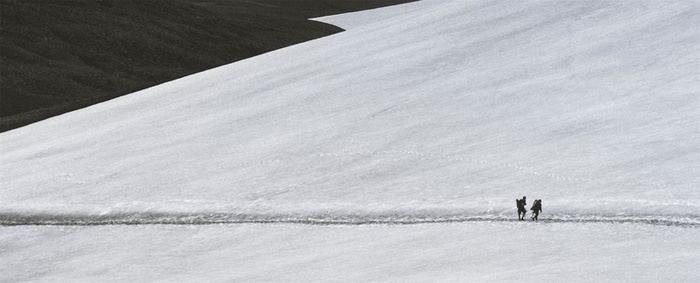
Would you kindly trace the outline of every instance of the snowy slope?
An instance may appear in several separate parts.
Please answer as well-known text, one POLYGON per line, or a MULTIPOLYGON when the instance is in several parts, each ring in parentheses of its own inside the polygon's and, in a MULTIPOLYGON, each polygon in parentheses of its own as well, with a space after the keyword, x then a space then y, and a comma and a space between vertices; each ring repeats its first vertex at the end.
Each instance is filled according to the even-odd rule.
POLYGON ((637 226, 632 224, 603 224, 483 223, 441 225, 427 224, 400 226, 227 225, 171 226, 25 227, 3 228, 0 239, 4 249, 0 280, 10 282, 25 280, 59 282, 418 282, 697 282, 700 276, 696 266, 699 261, 697 229, 637 226))
MULTIPOLYGON (((395 227, 350 228, 333 235, 318 233, 316 240, 333 237, 350 241, 301 260, 281 258, 280 266, 296 266, 305 260, 316 261, 342 251, 358 257, 364 228, 383 236, 397 232, 416 236, 407 251, 370 258, 370 263, 407 256, 407 252, 430 247, 431 236, 456 229, 476 239, 463 245, 486 245, 482 253, 493 266, 491 271, 480 269, 485 277, 513 263, 499 260, 503 252, 518 249, 518 242, 497 249, 504 239, 521 239, 513 235, 494 242, 479 233, 499 235, 527 227, 502 221, 514 218, 515 197, 543 198, 545 218, 559 221, 522 235, 535 238, 554 232, 553 240, 591 248, 600 240, 572 237, 589 229, 602 229, 621 262, 636 258, 638 247, 659 244, 669 237, 682 244, 661 244, 678 263, 672 268, 651 259, 635 269, 616 274, 600 273, 577 279, 640 279, 650 274, 634 271, 661 268, 658 279, 700 279, 689 267, 700 263, 700 241, 688 236, 700 223, 700 59, 700 5, 695 1, 594 2, 584 1, 483 1, 425 0, 416 3, 320 19, 349 30, 342 33, 273 52, 171 82, 0 135, 0 208, 5 221, 111 221, 137 223, 255 220, 311 223, 374 220, 387 224, 403 221, 433 222, 452 219, 498 220, 486 228, 470 222, 423 224, 405 231, 395 227), (632 221, 636 225, 610 224, 573 224, 577 221, 632 221), (644 226, 656 222, 692 226, 688 228, 644 226)), ((80 247, 79 239, 117 235, 158 239, 162 228, 116 227, 108 231, 77 227, 62 246, 80 247)), ((32 250, 9 242, 32 229, 5 227, 0 243, 19 251, 10 256, 19 266, 32 250)), ((594 253, 568 261, 553 255, 529 272, 543 271, 550 264, 577 266, 597 260, 594 253)), ((270 242, 314 235, 314 228, 294 228, 277 232, 270 242)), ((186 252, 203 260, 220 259, 215 246, 202 246, 186 252)), ((219 228, 191 227, 207 238, 237 232, 219 228)), ((260 225, 240 226, 221 226, 254 231, 243 235, 264 236, 269 228, 260 225)), ((110 247, 105 253, 88 251, 90 261, 125 251, 110 247)), ((451 275, 464 276, 463 260, 439 268, 462 270, 451 275)), ((557 253, 543 239, 531 247, 557 253)), ((242 249, 250 252, 267 242, 246 242, 242 249)), ((444 244, 435 246, 436 256, 455 247, 444 244)), ((357 280, 387 280, 396 277, 360 276, 357 280)), ((299 243, 298 255, 314 248, 299 243)), ((269 256, 258 255, 253 262, 268 262, 269 256)), ((561 265, 560 276, 575 274, 561 265)), ((177 248, 162 248, 177 258, 177 248)), ((405 241, 402 234, 385 241, 405 241)), ((42 233, 65 233, 41 227, 42 233)), ((513 274, 492 280, 520 277, 513 274)))
POLYGON ((606 212, 698 214, 700 115, 699 80, 697 3, 592 4, 580 2, 538 2, 516 5, 497 2, 427 1, 410 5, 409 11, 368 24, 338 35, 289 48, 148 89, 135 94, 2 135, 2 206, 20 209, 74 209, 92 212, 113 209, 280 209, 294 211, 332 208, 353 211, 434 208, 454 210, 506 210, 520 195, 543 198, 548 207, 572 214, 605 208, 606 212))

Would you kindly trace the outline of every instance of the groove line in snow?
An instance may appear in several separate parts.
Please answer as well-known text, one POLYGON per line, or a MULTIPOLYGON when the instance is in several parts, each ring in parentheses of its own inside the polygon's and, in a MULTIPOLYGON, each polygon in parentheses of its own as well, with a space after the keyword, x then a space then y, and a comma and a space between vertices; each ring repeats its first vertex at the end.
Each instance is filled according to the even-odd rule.
MULTIPOLYGON (((0 226, 95 226, 118 225, 205 225, 228 224, 289 224, 312 225, 404 225, 478 222, 520 222, 514 217, 506 217, 499 215, 426 216, 412 215, 270 215, 234 214, 178 214, 156 213, 143 213, 112 215, 63 215, 39 214, 0 213, 0 226)), ((693 228, 700 228, 700 217, 696 216, 677 217, 669 216, 614 216, 592 215, 572 215, 558 214, 554 215, 541 216, 540 223, 599 223, 622 224, 626 223, 693 228)))

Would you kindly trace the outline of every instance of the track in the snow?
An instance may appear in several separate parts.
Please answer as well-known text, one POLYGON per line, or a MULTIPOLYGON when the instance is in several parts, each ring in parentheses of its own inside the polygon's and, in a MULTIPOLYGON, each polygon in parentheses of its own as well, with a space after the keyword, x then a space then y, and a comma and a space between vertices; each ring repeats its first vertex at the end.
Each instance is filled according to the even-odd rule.
MULTIPOLYGON (((405 225, 447 223, 485 222, 531 222, 530 220, 524 221, 519 221, 514 217, 510 218, 497 215, 480 215, 476 216, 462 215, 441 216, 401 215, 334 215, 330 214, 318 215, 285 215, 206 213, 201 214, 129 213, 109 215, 40 214, 0 213, 0 226, 91 226, 114 225, 204 225, 227 224, 292 224, 315 225, 405 225)), ((539 223, 628 223, 695 228, 700 228, 700 216, 693 215, 685 216, 656 216, 652 215, 636 216, 573 215, 556 214, 558 215, 544 215, 540 217, 539 223)))

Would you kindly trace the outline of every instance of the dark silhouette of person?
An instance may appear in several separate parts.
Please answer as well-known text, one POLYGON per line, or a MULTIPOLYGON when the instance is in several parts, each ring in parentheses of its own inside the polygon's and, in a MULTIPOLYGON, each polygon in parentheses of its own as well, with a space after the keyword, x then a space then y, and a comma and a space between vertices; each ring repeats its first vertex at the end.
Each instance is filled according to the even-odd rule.
POLYGON ((524 195, 522 199, 516 199, 516 203, 518 210, 518 215, 520 221, 524 220, 525 215, 527 211, 526 208, 526 198, 524 195))
POLYGON ((531 208, 532 212, 531 220, 536 221, 538 220, 538 216, 539 214, 542 210, 541 199, 536 199, 531 208))

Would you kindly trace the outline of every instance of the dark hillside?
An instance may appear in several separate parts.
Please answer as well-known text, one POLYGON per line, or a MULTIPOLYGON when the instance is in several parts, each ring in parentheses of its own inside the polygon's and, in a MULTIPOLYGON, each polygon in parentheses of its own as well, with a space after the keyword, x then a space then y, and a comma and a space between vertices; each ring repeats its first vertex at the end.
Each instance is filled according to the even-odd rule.
POLYGON ((409 0, 326 1, 314 0, 264 0, 254 1, 232 0, 148 0, 0 0, 0 119, 0 132, 126 94, 170 80, 287 46, 342 31, 338 27, 307 20, 307 18, 410 2, 409 0))

